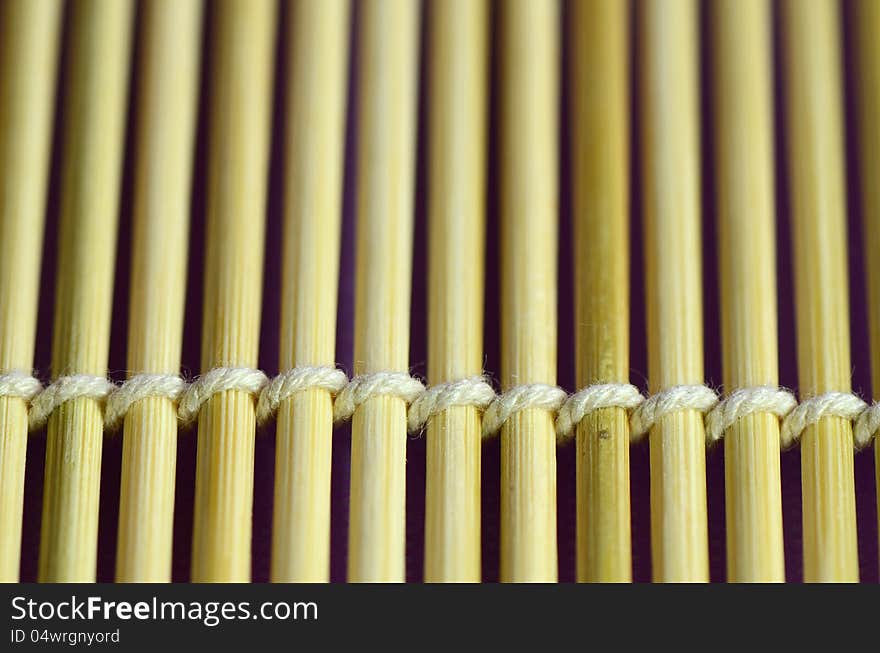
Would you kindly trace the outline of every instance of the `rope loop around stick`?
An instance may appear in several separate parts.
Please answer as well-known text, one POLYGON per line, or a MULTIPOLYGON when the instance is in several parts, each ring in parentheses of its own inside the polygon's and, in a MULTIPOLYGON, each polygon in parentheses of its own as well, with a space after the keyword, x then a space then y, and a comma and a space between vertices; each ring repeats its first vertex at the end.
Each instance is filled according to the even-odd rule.
POLYGON ((417 433, 423 430, 432 417, 454 406, 473 406, 484 412, 495 398, 495 392, 485 376, 476 376, 431 386, 424 390, 411 404, 408 414, 408 432, 417 433))
POLYGON ((666 389, 648 397, 633 413, 631 419, 631 441, 637 441, 643 438, 663 416, 680 411, 693 410, 703 414, 711 410, 718 402, 718 396, 712 389, 704 385, 678 385, 666 389))
POLYGON ((241 391, 256 397, 268 382, 267 376, 260 370, 242 367, 219 367, 210 370, 197 378, 187 387, 180 397, 178 408, 178 415, 183 425, 191 424, 198 416, 201 406, 209 400, 215 394, 228 391, 241 391))
POLYGON ((353 377, 337 396, 334 406, 334 419, 337 423, 351 418, 358 407, 373 397, 382 396, 394 397, 403 400, 408 408, 425 390, 424 385, 417 379, 404 372, 378 372, 360 375, 353 377))
POLYGON ((723 438, 726 431, 739 420, 748 415, 758 413, 769 413, 781 419, 786 417, 797 405, 797 400, 792 392, 775 386, 757 386, 737 389, 719 402, 706 416, 706 434, 708 443, 713 443, 723 438))
POLYGON ((13 370, 0 374, 0 397, 10 397, 19 398, 28 403, 38 394, 44 389, 39 380, 30 374, 25 372, 13 370))
POLYGON ((859 431, 860 435, 854 438, 855 444, 859 445, 860 436, 867 439, 865 443, 870 440, 870 434, 864 436, 872 419, 868 416, 862 423, 861 430, 858 422, 860 417, 871 409, 862 399, 852 393, 842 392, 829 392, 803 400, 784 420, 781 429, 782 447, 787 448, 797 442, 806 428, 819 422, 822 418, 833 416, 856 422, 854 433, 859 431))
POLYGON ((297 394, 312 389, 320 389, 328 391, 332 396, 336 396, 346 385, 348 381, 346 374, 342 370, 329 366, 299 366, 281 373, 275 377, 264 387, 260 393, 257 405, 257 419, 258 423, 264 423, 273 417, 283 402, 297 394))
POLYGON ((120 427, 132 405, 141 400, 152 397, 164 397, 176 403, 187 388, 187 384, 179 375, 165 374, 138 374, 130 377, 119 386, 114 388, 108 396, 105 411, 105 428, 111 432, 120 427))
POLYGON ((555 415, 563 405, 567 397, 567 393, 562 389, 556 386, 547 384, 525 384, 515 386, 496 396, 485 412, 483 419, 483 438, 491 437, 500 431, 504 423, 515 414, 525 409, 541 409, 549 411, 555 415))
POLYGON ((91 375, 79 374, 59 377, 32 398, 29 411, 29 424, 30 430, 38 430, 45 426, 54 410, 69 401, 80 398, 87 398, 97 401, 103 405, 108 395, 117 387, 105 377, 91 375))
POLYGON ((630 411, 636 408, 646 400, 634 385, 622 383, 601 383, 588 386, 568 397, 560 409, 556 421, 557 440, 562 443, 574 436, 578 424, 588 415, 597 410, 604 408, 621 408, 630 411))

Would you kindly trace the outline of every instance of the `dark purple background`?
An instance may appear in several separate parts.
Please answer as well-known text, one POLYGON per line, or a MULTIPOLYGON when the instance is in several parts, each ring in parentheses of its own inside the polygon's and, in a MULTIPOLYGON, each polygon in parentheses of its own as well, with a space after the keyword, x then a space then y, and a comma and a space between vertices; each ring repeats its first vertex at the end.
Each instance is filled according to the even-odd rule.
MULTIPOLYGON (((260 364, 269 374, 277 372, 283 169, 282 143, 284 98, 277 83, 267 231, 260 364)), ((704 28, 702 32, 704 215, 704 271, 706 380, 717 388, 721 382, 717 284, 713 218, 712 143, 706 95, 711 63, 704 28)), ((199 371, 204 233, 207 88, 202 84, 182 370, 189 376, 199 371)), ((574 391, 574 331, 572 269, 569 144, 567 137, 567 83, 563 75, 561 111, 561 151, 559 297, 559 384, 574 391)), ((863 276, 854 120, 847 120, 853 388, 864 397, 870 396, 867 317, 863 276)), ((355 226, 354 203, 357 70, 353 65, 347 139, 343 236, 337 338, 337 360, 350 373, 353 344, 355 226)), ((779 252, 780 382, 786 387, 797 388, 793 296, 781 96, 776 99, 779 252)), ((412 316, 411 371, 423 377, 426 371, 426 184, 425 91, 427 79, 423 73, 421 87, 412 316)), ((253 538, 253 580, 268 581, 274 473, 274 424, 261 431, 256 441, 253 538)), ((111 377, 124 379, 131 220, 132 132, 129 128, 121 216, 110 359, 111 377)), ((499 369, 496 169, 495 165, 497 98, 493 79, 491 115, 485 336, 486 369, 495 375, 499 369)), ((57 119, 56 128, 35 364, 44 379, 50 370, 57 224, 60 141, 57 119)), ((181 433, 178 452, 173 577, 178 582, 189 578, 196 450, 194 433, 181 433)), ((98 575, 100 582, 113 580, 122 440, 116 438, 105 441, 102 474, 98 575)), ((422 579, 425 445, 421 438, 407 443, 407 579, 414 582, 422 579)), ((45 448, 45 433, 31 438, 28 450, 21 573, 23 581, 36 579, 45 448)), ((861 577, 865 581, 878 581, 877 515, 872 454, 857 453, 855 465, 861 577)), ((350 437, 347 425, 335 433, 333 460, 331 576, 334 581, 345 580, 350 437)), ((632 448, 632 519, 634 580, 650 581, 650 519, 648 447, 643 445, 632 448)), ((631 380, 644 389, 647 375, 644 329, 638 167, 633 165, 631 380)), ((559 579, 574 580, 575 550, 575 459, 572 445, 558 450, 558 497, 559 579)), ((498 580, 499 480, 499 445, 496 440, 483 447, 483 576, 486 581, 498 580)), ((786 568, 789 581, 801 581, 800 452, 796 449, 782 456, 786 568)), ((714 447, 707 456, 711 575, 714 582, 725 579, 724 447, 714 447)), ((847 116, 853 116, 852 54, 845 45, 847 116)), ((277 58, 277 81, 287 78, 282 53, 287 40, 281 32, 277 58)), ((63 114, 64 78, 60 83, 58 115, 63 114)), ((353 34, 352 63, 356 62, 357 37, 353 34)), ((637 133, 633 133, 633 160, 638 152, 637 133)), ((640 104, 633 88, 634 120, 640 104)), ((137 97, 131 97, 131 112, 136 111, 137 97)), ((421 71, 427 71, 423 46, 421 71)))

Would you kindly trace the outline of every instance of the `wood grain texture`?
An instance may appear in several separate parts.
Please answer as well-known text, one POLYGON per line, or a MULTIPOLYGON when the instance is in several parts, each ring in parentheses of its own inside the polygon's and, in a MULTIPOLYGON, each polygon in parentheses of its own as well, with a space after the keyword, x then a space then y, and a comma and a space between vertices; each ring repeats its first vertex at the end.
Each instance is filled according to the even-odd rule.
MULTIPOLYGON (((218 367, 256 367, 258 360, 264 244, 277 6, 274 0, 219 0, 213 8, 210 116, 203 332, 202 337, 202 372, 218 367)), ((191 580, 198 582, 245 582, 250 580, 255 426, 255 401, 247 392, 234 390, 216 394, 202 406, 199 416, 191 580)))
MULTIPOLYGON (((502 391, 522 383, 556 383, 557 315, 558 135, 558 81, 560 32, 558 4, 552 0, 509 0, 500 6, 500 144, 501 374, 502 391)), ((556 446, 553 414, 543 409, 526 409, 510 418, 501 429, 501 580, 509 582, 543 581, 556 582, 558 575, 556 527, 556 446)))
MULTIPOLYGON (((791 229, 795 283, 799 392, 802 399, 830 391, 850 392, 851 386, 849 314, 847 267, 845 172, 843 140, 839 3, 825 0, 804 3, 786 0, 781 3, 783 68, 785 77, 787 162, 790 182, 791 229)), ((852 424, 843 418, 827 417, 801 434, 804 581, 858 581, 858 563, 853 464, 852 424)))
MULTIPOLYGON (((11 0, 0 4, 0 199, 0 303, 0 371, 22 371, 30 374, 33 363, 46 198, 48 182, 60 22, 62 5, 55 0, 11 0)), ((21 398, 0 396, 0 582, 18 582, 19 576, 24 490, 25 458, 28 432, 27 403, 21 398)))
MULTIPOLYGON (((141 34, 138 73, 135 175, 128 346, 128 374, 177 374, 180 366, 184 310, 191 187, 199 77, 199 58, 202 23, 202 0, 147 0, 141 4, 139 27, 141 34)), ((171 580, 172 546, 177 438, 177 416, 175 403, 166 397, 153 397, 134 403, 126 416, 124 426, 116 565, 116 579, 120 582, 167 582, 171 580)))
MULTIPOLYGON (((360 19, 357 210, 358 222, 356 306, 355 311, 355 374, 385 371, 408 372, 409 329, 414 197, 420 3, 403 0, 363 0, 360 10, 360 19)), ((402 398, 374 397, 356 409, 352 422, 352 437, 348 568, 348 580, 356 582, 399 582, 405 580, 405 508, 406 406, 402 398)))
MULTIPOLYGON (((474 376, 482 373, 484 289, 486 152, 487 138, 489 3, 483 0, 454 0, 429 3, 428 25, 430 30, 429 205, 429 325, 428 380, 432 385, 474 376)), ((479 582, 481 578, 480 502, 481 482, 481 418, 475 406, 461 406, 448 409, 430 420, 427 429, 425 539, 425 582, 479 582)))
MULTIPOLYGON (((56 292, 52 362, 52 378, 69 374, 105 375, 107 371, 118 212, 128 90, 129 65, 134 4, 126 0, 86 0, 72 4, 70 49, 65 54, 67 93, 65 98, 56 292)), ((98 516, 103 428, 102 406, 93 399, 84 398, 71 400, 53 412, 48 425, 38 578, 42 582, 94 582, 96 570, 98 516)))
MULTIPOLYGON (((628 0, 586 0, 572 3, 569 22, 570 38, 572 171, 573 187, 577 379, 579 389, 595 383, 628 383, 629 374, 630 91, 630 46, 631 8, 628 0)), ((632 577, 630 515, 629 422, 625 408, 608 408, 589 415, 577 426, 577 579, 582 582, 630 582, 632 577)))
MULTIPOLYGON (((297 0, 288 7, 288 52, 285 213, 279 370, 283 372, 297 366, 334 366, 335 346, 346 107, 349 29, 349 0, 297 0)), ((279 582, 328 582, 330 567, 330 491, 333 426, 332 397, 327 390, 315 389, 295 395, 281 404, 278 414, 271 578, 279 582)))
MULTIPOLYGON (((853 2, 849 5, 848 22, 855 39, 858 134, 864 245, 864 252, 880 252, 880 186, 876 183, 880 176, 880 127, 877 123, 877 117, 880 113, 880 41, 876 38, 880 30, 880 2, 853 2)), ((865 258, 871 349, 872 388, 874 401, 880 399, 880 257, 868 254, 865 258)), ((875 470, 878 494, 880 494, 880 442, 875 438, 875 470)))
MULTIPOLYGON (((713 48, 713 103, 717 212, 724 386, 728 394, 738 388, 778 384, 778 365, 775 234, 775 216, 771 25, 771 5, 764 0, 714 0, 710 7, 710 25, 713 48)), ((781 582, 785 581, 780 466, 779 419, 769 414, 754 414, 739 421, 725 434, 726 516, 728 580, 736 582, 781 582)))
MULTIPOLYGON (((679 384, 702 384, 703 375, 702 288, 700 218, 700 145, 699 134, 697 5, 693 0, 659 0, 638 5, 640 117, 646 312, 650 392, 655 393, 679 384)), ((654 581, 708 582, 708 548, 705 459, 705 434, 702 416, 691 409, 663 416, 650 433, 652 568, 654 581)))

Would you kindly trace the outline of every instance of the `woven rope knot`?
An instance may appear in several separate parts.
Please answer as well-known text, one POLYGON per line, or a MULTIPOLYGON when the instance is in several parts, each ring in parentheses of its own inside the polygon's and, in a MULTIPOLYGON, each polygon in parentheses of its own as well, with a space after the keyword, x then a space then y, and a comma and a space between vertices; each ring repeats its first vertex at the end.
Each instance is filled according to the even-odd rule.
POLYGON ((29 402, 38 394, 42 391, 42 384, 33 376, 27 373, 19 371, 10 371, 0 375, 0 397, 11 397, 23 399, 25 402, 29 402))
POLYGON ((201 407, 205 403, 215 394, 228 391, 240 391, 254 396, 258 395, 263 388, 269 382, 267 376, 261 371, 256 369, 239 367, 222 367, 212 369, 195 379, 180 396, 178 408, 178 414, 181 421, 184 425, 191 424, 197 417, 201 407))
POLYGON ((869 445, 871 441, 880 429, 880 403, 874 402, 858 416, 854 428, 854 436, 855 446, 860 449, 869 445))
POLYGON ((706 416, 706 435, 709 442, 715 442, 723 438, 725 432, 739 420, 748 415, 758 413, 768 413, 784 419, 797 405, 796 397, 789 391, 775 386, 757 386, 746 388, 737 389, 717 404, 706 416))
POLYGON ((454 406, 470 405, 484 411, 495 398, 495 393, 485 376, 477 376, 435 385, 428 388, 415 399, 410 406, 408 414, 408 429, 410 433, 416 433, 424 429, 432 417, 454 406))
POLYGON ((647 398, 633 413, 631 419, 631 440, 638 440, 648 434, 651 429, 663 416, 680 411, 693 410, 704 414, 712 409, 718 402, 717 394, 711 389, 704 385, 678 385, 666 389, 647 398))
POLYGON ((628 410, 634 409, 643 403, 645 399, 636 387, 630 384, 617 383, 591 384, 567 398, 559 411, 556 421, 557 440, 561 443, 569 439, 573 436, 578 425, 586 416, 595 411, 604 408, 622 408, 628 410))
POLYGON ((483 437, 490 437, 500 431, 504 423, 515 414, 525 409, 541 409, 549 411, 555 414, 561 408, 567 397, 567 393, 559 387, 546 384, 526 384, 513 387, 495 397, 484 414, 483 423, 483 437))
POLYGON ((323 389, 335 396, 346 386, 347 376, 342 370, 328 366, 301 366, 286 371, 273 378, 268 384, 264 386, 260 393, 257 405, 257 419, 259 423, 264 423, 273 417, 282 403, 286 400, 299 393, 311 389, 323 389))
POLYGON ((58 377, 48 386, 34 396, 29 408, 29 426, 31 430, 37 430, 45 426, 54 410, 69 401, 80 398, 87 398, 97 401, 102 405, 109 394, 117 387, 105 377, 81 374, 58 377))
POLYGON ((424 385, 418 380, 403 372, 376 372, 353 377, 337 396, 334 407, 334 419, 338 422, 349 419, 358 407, 373 397, 384 396, 399 398, 408 406, 425 390, 424 385))
POLYGON ((114 431, 122 424, 129 409, 137 402, 150 397, 164 397, 176 403, 187 387, 186 382, 177 375, 165 374, 138 374, 130 377, 120 386, 112 390, 107 399, 105 411, 105 425, 108 431, 114 431))
MULTIPOLYGON (((861 435, 854 438, 856 444, 859 445, 860 437, 864 439, 871 418, 867 416, 862 425, 862 429, 858 428, 858 420, 862 415, 871 410, 862 399, 851 393, 839 392, 830 392, 803 400, 796 408, 790 412, 783 422, 781 430, 782 446, 788 448, 796 442, 807 427, 817 423, 824 417, 834 416, 857 422, 856 429, 861 435)), ((865 443, 871 439, 869 434, 865 443)))

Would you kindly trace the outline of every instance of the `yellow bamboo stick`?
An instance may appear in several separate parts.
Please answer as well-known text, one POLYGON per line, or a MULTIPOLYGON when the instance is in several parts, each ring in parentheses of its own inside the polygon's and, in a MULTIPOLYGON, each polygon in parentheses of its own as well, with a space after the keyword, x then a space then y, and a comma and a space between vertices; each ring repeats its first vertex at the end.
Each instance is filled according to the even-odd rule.
MULTIPOLYGON (((61 5, 57 0, 11 0, 0 4, 0 165, 0 287, 0 371, 20 371, 31 374, 36 328, 41 253, 51 142, 61 5)), ((28 426, 26 401, 17 397, 0 397, 0 582, 17 582, 19 577, 25 465, 28 426)))
MULTIPOLYGON (((419 20, 420 4, 409 0, 364 0, 361 7, 360 42, 360 74, 357 213, 358 217, 357 274, 355 322, 355 374, 408 371, 410 292, 412 248, 419 20)), ((403 400, 395 397, 373 397, 354 411, 352 430, 348 577, 350 581, 397 582, 405 579, 405 494, 406 406, 403 400)))
MULTIPOLYGON (((133 4, 127 0, 84 0, 71 5, 71 42, 66 64, 67 93, 65 107, 61 201, 52 366, 53 377, 70 374, 106 375, 107 367, 118 210, 123 148, 133 4)), ((45 582, 95 581, 103 421, 101 405, 91 398, 78 398, 66 403, 52 413, 48 426, 38 580, 45 582)))
MULTIPOLYGON (((700 221, 700 181, 697 58, 697 14, 694 0, 657 0, 639 5, 641 122, 644 213, 645 289, 649 366, 649 390, 654 393, 679 384, 702 384, 703 380, 703 356, 700 221)), ((689 410, 664 415, 650 433, 652 553, 652 568, 655 581, 708 581, 708 545, 705 466, 705 435, 702 416, 697 411, 689 410)))
MULTIPOLYGON (((139 84, 130 299, 128 374, 177 374, 180 366, 185 289, 190 193, 198 86, 202 0, 148 0, 142 4, 140 27, 142 31, 139 84)), ((169 582, 171 578, 173 510, 177 436, 177 420, 175 403, 167 397, 153 397, 134 403, 125 418, 122 461, 116 577, 119 582, 169 582)))
MULTIPOLYGON (((839 26, 838 4, 829 0, 816 0, 808 3, 785 1, 781 4, 787 119, 788 166, 790 179, 797 324, 799 391, 801 399, 831 391, 849 392, 851 387, 844 168, 842 133, 839 26)), ((853 439, 851 422, 839 417, 824 417, 818 424, 808 427, 801 437, 802 459, 804 581, 857 581, 859 579, 853 467, 853 439)))
MULTIPOLYGON (((629 49, 630 7, 628 0, 585 0, 571 4, 571 108, 574 232, 576 270, 577 380, 579 388, 595 383, 629 382, 629 218, 630 166, 629 49)), ((629 469, 629 422, 625 408, 607 408, 586 417, 577 428, 577 579, 582 582, 631 582, 630 488, 629 469)))
MULTIPOLYGON (((287 171, 280 350, 280 371, 300 366, 334 366, 345 121, 349 24, 349 0, 298 0, 289 7, 288 33, 291 44, 288 54, 288 120, 286 145, 287 171)), ((271 580, 283 582, 325 582, 329 581, 330 525, 330 485, 332 442, 332 398, 328 390, 314 389, 295 395, 281 404, 278 416, 271 580)))
MULTIPOLYGON (((486 118, 488 83, 488 3, 483 0, 450 0, 430 3, 430 75, 431 83, 429 189, 429 382, 437 384, 480 375, 482 363, 485 218, 486 118)), ((425 550, 425 581, 430 582, 479 582, 481 578, 480 503, 481 451, 481 423, 479 411, 473 406, 456 406, 442 412, 429 422, 427 430, 425 550)))
MULTIPOLYGON (((710 13, 713 49, 713 98, 717 186, 718 233, 724 385, 728 392, 739 388, 778 384, 777 326, 772 113, 771 5, 765 0, 713 0, 710 13)), ((754 414, 741 419, 725 434, 726 509, 728 580, 735 582, 781 582, 785 581, 781 494, 779 420, 771 414, 754 414)))
MULTIPOLYGON (((501 5, 501 133, 500 204, 501 226, 501 378, 503 391, 520 384, 556 382, 556 291, 558 191, 557 128, 559 19, 557 2, 551 0, 509 0, 501 5)), ((556 582, 558 575, 556 529, 556 442, 552 413, 542 409, 526 409, 511 417, 501 429, 501 580, 511 582, 542 581, 556 582)))
MULTIPOLYGON (((876 38, 880 30, 880 2, 863 2, 851 3, 852 10, 850 23, 854 29, 857 61, 858 139, 860 145, 861 191, 865 258, 870 320, 872 385, 874 401, 880 400, 880 258, 872 254, 880 250, 880 185, 876 184, 880 176, 880 127, 877 123, 877 117, 880 113, 880 41, 876 38)), ((874 440, 875 468, 878 495, 880 495, 880 441, 874 440)), ((878 504, 878 520, 880 520, 880 504, 878 504)))
MULTIPOLYGON (((215 3, 213 26, 211 120, 209 136, 204 311, 202 342, 202 372, 218 367, 256 367, 258 356, 266 198, 271 118, 276 6, 274 0, 221 0, 215 3)), ((255 400, 247 393, 237 389, 216 394, 200 409, 192 557, 192 580, 196 582, 246 582, 250 580, 255 426, 255 400)))

